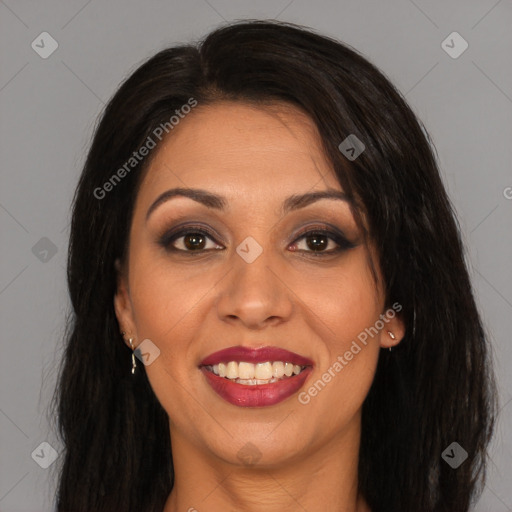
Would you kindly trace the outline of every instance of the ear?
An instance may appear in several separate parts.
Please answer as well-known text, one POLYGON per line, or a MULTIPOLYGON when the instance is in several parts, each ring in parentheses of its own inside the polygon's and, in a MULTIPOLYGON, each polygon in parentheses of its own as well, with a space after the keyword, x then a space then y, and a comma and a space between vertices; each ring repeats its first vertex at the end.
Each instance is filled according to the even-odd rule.
POLYGON ((402 314, 396 311, 392 307, 382 314, 388 319, 382 330, 380 338, 380 346, 383 348, 388 348, 393 347, 399 344, 405 335, 405 326, 402 314), (390 310, 395 312, 394 317, 389 314, 390 310))
POLYGON ((131 349, 131 347, 128 341, 129 337, 137 339, 132 305, 129 292, 127 273, 117 258, 115 264, 115 268, 117 276, 117 288, 114 297, 114 304, 115 312, 121 332, 125 332, 124 338, 127 346, 131 349))

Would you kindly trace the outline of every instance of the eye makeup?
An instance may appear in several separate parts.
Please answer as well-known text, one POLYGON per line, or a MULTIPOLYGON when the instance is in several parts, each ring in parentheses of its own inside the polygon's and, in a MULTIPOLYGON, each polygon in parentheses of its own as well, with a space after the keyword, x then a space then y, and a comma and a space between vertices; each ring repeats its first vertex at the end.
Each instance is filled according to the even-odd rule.
MULTIPOLYGON (((185 223, 167 230, 157 238, 157 243, 168 252, 176 255, 191 256, 203 255, 212 251, 223 250, 223 246, 218 235, 207 225, 196 223, 185 223), (205 246, 209 240, 214 247, 206 248, 205 246)), ((308 225, 295 235, 293 240, 287 247, 295 246, 290 252, 300 253, 318 258, 336 255, 355 247, 357 243, 350 241, 340 229, 328 223, 321 223, 308 225), (307 249, 296 247, 301 240, 305 240, 307 249), (323 250, 330 245, 335 246, 327 250, 323 250)))

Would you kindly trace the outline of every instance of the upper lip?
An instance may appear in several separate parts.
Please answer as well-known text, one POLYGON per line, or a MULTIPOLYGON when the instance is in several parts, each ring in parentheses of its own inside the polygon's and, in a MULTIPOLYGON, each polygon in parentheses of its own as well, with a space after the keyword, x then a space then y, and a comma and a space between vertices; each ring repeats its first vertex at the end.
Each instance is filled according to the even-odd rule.
POLYGON ((282 348, 271 346, 256 348, 245 347, 240 345, 227 348, 213 353, 209 355, 201 361, 200 366, 207 366, 222 363, 226 363, 231 361, 257 363, 271 361, 276 361, 289 362, 295 365, 304 366, 313 366, 313 362, 308 358, 282 348))

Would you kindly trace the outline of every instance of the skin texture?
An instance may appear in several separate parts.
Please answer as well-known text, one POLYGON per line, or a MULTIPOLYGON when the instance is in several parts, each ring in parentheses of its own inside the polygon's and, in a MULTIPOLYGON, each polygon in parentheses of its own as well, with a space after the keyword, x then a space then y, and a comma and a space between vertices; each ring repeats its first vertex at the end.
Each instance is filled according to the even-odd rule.
MULTIPOLYGON (((376 286, 367 259, 373 248, 365 246, 347 202, 326 198, 283 216, 279 210, 284 200, 294 194, 341 188, 322 151, 316 127, 302 112, 288 105, 254 106, 238 102, 222 102, 197 108, 177 125, 156 153, 137 196, 131 229, 128 260, 119 273, 118 290, 114 300, 119 326, 138 343, 147 338, 160 348, 160 356, 145 368, 153 390, 168 415, 176 479, 163 512, 188 511, 276 511, 317 510, 320 503, 324 512, 360 512, 370 510, 357 494, 357 468, 362 404, 373 380, 380 349, 398 344, 405 332, 398 314, 389 323, 306 405, 300 403, 296 394, 274 406, 255 408, 238 407, 223 400, 210 387, 197 365, 210 353, 238 344, 254 348, 272 344, 311 358, 316 365, 301 391, 307 390, 347 350, 365 328, 373 325, 385 311, 383 286, 376 286), (159 237, 183 221, 211 228, 218 237, 207 240, 202 254, 193 256, 168 251, 158 243, 159 237), (356 247, 325 257, 316 256, 301 233, 327 222, 341 230, 356 247), (202 188, 226 197, 226 212, 210 209, 188 198, 175 197, 157 207, 146 222, 147 209, 163 191, 176 187, 202 188), (261 255, 250 264, 240 257, 235 248, 249 235, 264 249, 261 255), (257 448, 259 460, 248 467, 236 455, 249 442, 257 448)), ((174 241, 174 246, 186 250, 184 236, 174 241)), ((336 242, 329 240, 324 252, 336 247, 336 242)))

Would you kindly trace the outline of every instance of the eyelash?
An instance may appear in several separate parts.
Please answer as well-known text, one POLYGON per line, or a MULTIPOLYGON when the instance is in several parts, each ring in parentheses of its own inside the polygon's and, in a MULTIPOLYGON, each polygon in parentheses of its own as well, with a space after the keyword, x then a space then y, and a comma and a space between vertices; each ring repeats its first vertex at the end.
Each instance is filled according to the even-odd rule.
MULTIPOLYGON (((293 242, 293 244, 304 238, 314 235, 325 236, 336 243, 337 247, 328 251, 296 250, 297 252, 308 253, 315 257, 325 257, 334 255, 355 247, 355 244, 349 241, 340 233, 326 229, 323 227, 318 227, 312 226, 306 231, 299 234, 293 242)), ((215 239, 215 235, 206 228, 201 226, 188 225, 176 232, 170 231, 159 238, 158 243, 168 251, 175 253, 181 253, 188 256, 195 256, 204 254, 206 251, 219 250, 217 249, 203 249, 190 251, 190 250, 179 249, 172 247, 172 243, 186 235, 191 234, 198 234, 206 236, 219 245, 215 239)))

